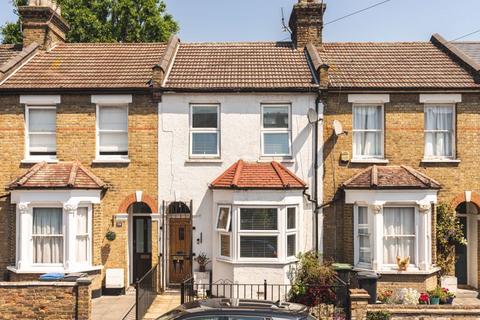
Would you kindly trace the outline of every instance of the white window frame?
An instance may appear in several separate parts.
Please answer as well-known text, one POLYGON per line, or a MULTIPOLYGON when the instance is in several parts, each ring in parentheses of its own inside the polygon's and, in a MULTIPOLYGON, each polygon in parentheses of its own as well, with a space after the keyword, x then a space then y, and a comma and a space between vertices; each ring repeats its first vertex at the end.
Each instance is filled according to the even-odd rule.
POLYGON ((291 104, 261 104, 260 129, 261 127, 261 155, 264 157, 288 157, 292 156, 292 114, 291 110, 292 110, 291 104), (267 108, 271 108, 273 107, 287 107, 288 111, 288 128, 264 128, 264 110, 267 108), (289 152, 285 154, 269 154, 265 153, 265 149, 264 136, 269 133, 282 133, 280 134, 288 133, 288 144, 289 152))
POLYGON ((385 145, 385 120, 384 111, 385 107, 383 103, 353 103, 352 106, 352 160, 381 160, 385 159, 385 153, 384 149, 385 145), (355 154, 355 139, 354 137, 356 132, 381 132, 381 138, 380 155, 376 156, 372 156, 358 155, 355 154), (355 119, 354 121, 355 113, 355 107, 380 107, 381 111, 381 129, 370 130, 358 129, 354 129, 355 119))
POLYGON ((203 158, 220 158, 220 152, 221 148, 220 145, 221 141, 220 136, 221 133, 220 124, 221 123, 220 118, 221 114, 220 109, 220 104, 200 104, 194 103, 196 104, 190 104, 189 111, 189 157, 194 159, 203 158), (193 133, 216 133, 217 139, 217 150, 215 154, 193 154, 193 133), (215 107, 217 112, 217 128, 193 128, 193 110, 197 107, 215 107))
POLYGON ((424 160, 452 160, 456 159, 456 104, 452 103, 425 103, 424 106, 424 160), (427 133, 444 132, 450 132, 446 130, 427 130, 425 125, 426 123, 425 110, 429 107, 447 107, 452 108, 453 113, 452 114, 452 133, 451 131, 452 137, 452 156, 427 156, 425 152, 425 142, 427 133))
POLYGON ((32 133, 30 130, 30 110, 55 110, 56 114, 57 107, 54 105, 43 105, 37 104, 33 105, 25 105, 25 159, 35 161, 57 161, 57 145, 55 151, 55 155, 31 155, 30 144, 30 134, 45 135, 54 135, 56 140, 57 131, 56 128, 54 132, 44 132, 32 133))
POLYGON ((354 250, 354 262, 357 267, 369 269, 372 267, 373 252, 374 250, 373 240, 373 236, 372 232, 373 228, 373 217, 367 205, 362 204, 354 205, 354 250), (359 220, 358 216, 359 212, 358 208, 363 207, 367 209, 368 229, 369 242, 370 250, 370 263, 360 262, 360 247, 359 242, 360 236, 358 231, 359 227, 359 220))
POLYGON ((66 216, 65 212, 62 207, 57 204, 36 204, 31 207, 29 211, 31 219, 31 224, 28 230, 21 230, 21 236, 30 236, 29 247, 29 261, 33 268, 51 267, 60 267, 64 266, 67 262, 67 246, 68 244, 66 240, 68 239, 67 232, 66 223, 66 216), (33 233, 33 225, 34 221, 33 217, 34 213, 33 212, 35 208, 50 208, 61 209, 62 215, 62 237, 63 241, 62 250, 62 255, 63 261, 60 263, 34 263, 34 254, 33 237, 35 236, 33 233))
MULTIPOLYGON (((415 229, 414 227, 415 236, 414 234, 415 239, 414 243, 415 247, 414 249, 415 255, 415 259, 410 259, 410 263, 408 267, 411 268, 417 268, 419 264, 418 265, 419 257, 419 236, 418 223, 419 219, 418 214, 419 216, 418 208, 416 205, 408 204, 399 204, 389 203, 388 205, 384 205, 382 209, 382 217, 384 213, 384 208, 414 208, 414 223, 415 229)), ((383 269, 392 270, 397 270, 399 265, 395 264, 388 264, 382 261, 382 265, 383 269)), ((381 244, 382 253, 384 246, 384 241, 386 237, 384 233, 384 222, 382 218, 382 223, 381 230, 382 234, 380 246, 381 244)), ((411 235, 408 236, 411 237, 411 235)))
POLYGON ((221 259, 230 260, 231 260, 233 255, 232 247, 232 242, 233 237, 231 232, 218 232, 218 255, 221 259), (226 256, 222 255, 222 251, 221 238, 223 236, 228 236, 229 238, 229 248, 230 256, 226 256))
POLYGON ((129 115, 129 103, 97 103, 96 108, 96 160, 118 161, 127 160, 129 159, 130 152, 129 147, 129 115), (127 130, 100 130, 100 109, 103 107, 120 107, 126 109, 127 117, 127 122, 126 124, 127 130), (127 155, 100 155, 100 133, 127 133, 127 155))
POLYGON ((215 228, 218 232, 219 231, 228 233, 231 225, 232 219, 232 206, 230 205, 219 205, 217 210, 217 214, 215 222, 215 228), (227 221, 226 228, 219 228, 218 225, 219 220, 220 216, 220 210, 223 208, 228 208, 229 210, 228 218, 227 221))
POLYGON ((298 208, 295 206, 287 206, 285 209, 285 227, 286 231, 285 240, 285 256, 287 260, 295 260, 298 251, 299 242, 298 229, 299 219, 298 208), (288 236, 290 235, 294 235, 295 237, 295 253, 293 256, 289 256, 288 253, 288 236), (288 229, 288 209, 293 209, 291 208, 295 209, 295 228, 288 229))
MULTIPOLYGON (((83 265, 90 266, 92 265, 92 231, 93 225, 92 206, 88 205, 79 205, 75 214, 75 223, 77 220, 78 209, 83 208, 87 209, 87 233, 85 234, 79 235, 79 234, 75 232, 75 241, 77 241, 78 237, 81 236, 86 236, 87 240, 87 261, 82 262, 76 261, 76 251, 75 254, 75 263, 79 265, 83 265)), ((75 231, 76 229, 76 224, 75 226, 75 231)))

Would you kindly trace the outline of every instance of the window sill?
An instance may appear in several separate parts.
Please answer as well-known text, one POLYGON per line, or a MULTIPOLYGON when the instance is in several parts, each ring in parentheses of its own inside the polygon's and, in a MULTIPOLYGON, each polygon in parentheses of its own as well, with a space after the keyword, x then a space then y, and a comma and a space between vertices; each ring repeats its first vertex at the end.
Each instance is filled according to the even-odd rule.
POLYGON ((111 163, 113 164, 118 163, 127 164, 131 162, 130 159, 126 158, 97 158, 92 161, 93 164, 107 164, 111 163))
POLYGON ((355 267, 353 270, 357 272, 362 271, 372 271, 376 272, 380 274, 391 275, 429 275, 437 272, 441 269, 438 267, 432 267, 428 270, 420 270, 414 267, 412 267, 406 271, 401 271, 392 269, 390 270, 374 270, 362 267, 355 267))
POLYGON ((456 164, 454 163, 459 163, 462 161, 459 159, 422 159, 421 162, 424 163, 449 163, 456 164))
POLYGON ((96 271, 104 269, 103 265, 98 266, 92 266, 76 267, 69 269, 65 269, 64 267, 52 266, 51 267, 47 266, 32 267, 24 269, 18 269, 13 266, 7 266, 7 270, 8 270, 17 274, 42 274, 50 272, 71 273, 81 272, 96 271))
POLYGON ((282 261, 276 260, 275 261, 269 260, 264 260, 254 261, 250 260, 246 261, 240 260, 231 260, 224 258, 220 257, 216 257, 217 261, 226 263, 234 265, 286 265, 290 264, 295 263, 299 260, 295 259, 291 259, 282 261))
POLYGON ((357 163, 374 164, 388 164, 389 162, 389 160, 385 159, 351 159, 350 162, 353 163, 357 163))
POLYGON ((219 164, 223 163, 223 160, 219 158, 190 158, 186 160, 185 161, 186 164, 191 163, 219 163, 219 164))
POLYGON ((59 161, 58 159, 50 158, 27 158, 22 160, 21 159, 21 164, 34 164, 39 163, 44 161, 48 163, 58 163, 59 161))
POLYGON ((295 160, 290 156, 281 157, 269 156, 263 156, 258 159, 258 162, 263 163, 267 162, 276 161, 283 163, 295 163, 295 160))

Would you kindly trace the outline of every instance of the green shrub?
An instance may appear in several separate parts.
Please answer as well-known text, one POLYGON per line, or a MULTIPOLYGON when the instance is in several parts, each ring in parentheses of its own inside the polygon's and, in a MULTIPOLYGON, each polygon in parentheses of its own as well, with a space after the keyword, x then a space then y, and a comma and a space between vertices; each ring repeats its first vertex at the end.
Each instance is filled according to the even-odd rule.
POLYGON ((367 313, 367 320, 390 320, 391 318, 391 314, 387 311, 370 311, 368 312, 367 313))

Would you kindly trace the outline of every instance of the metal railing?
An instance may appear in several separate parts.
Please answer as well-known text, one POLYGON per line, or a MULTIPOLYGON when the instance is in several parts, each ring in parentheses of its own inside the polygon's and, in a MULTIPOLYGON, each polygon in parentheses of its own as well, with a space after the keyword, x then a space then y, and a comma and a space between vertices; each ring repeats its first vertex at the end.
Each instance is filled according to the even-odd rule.
POLYGON ((158 293, 159 287, 159 278, 158 273, 159 269, 157 264, 144 275, 140 280, 136 281, 135 285, 136 291, 136 319, 141 320, 145 315, 155 299, 158 293))
MULTIPOLYGON (((267 300, 274 301, 297 302, 309 305, 315 305, 317 302, 313 301, 300 301, 295 296, 293 288, 291 284, 270 284, 265 280, 260 284, 246 284, 234 283, 229 280, 222 280, 212 283, 195 283, 194 278, 190 277, 180 284, 181 304, 197 300, 216 297, 242 299, 267 300)), ((327 305, 331 307, 329 312, 334 312, 341 311, 345 315, 344 319, 348 319, 349 307, 349 285, 335 275, 333 282, 325 285, 311 285, 304 288, 305 292, 316 292, 312 294, 321 297, 317 303, 323 307, 327 305)), ((323 313, 326 311, 316 306, 311 309, 316 313, 323 313)), ((341 317, 332 317, 336 319, 341 319, 341 317)))

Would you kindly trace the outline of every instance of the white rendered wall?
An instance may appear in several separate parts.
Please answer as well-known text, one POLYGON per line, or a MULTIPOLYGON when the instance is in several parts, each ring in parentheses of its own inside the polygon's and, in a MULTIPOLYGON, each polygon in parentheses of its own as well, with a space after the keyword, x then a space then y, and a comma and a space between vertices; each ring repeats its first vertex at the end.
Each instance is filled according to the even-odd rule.
MULTIPOLYGON (((210 257, 214 256, 213 248, 212 219, 214 210, 213 193, 207 186, 235 162, 241 159, 248 161, 266 161, 277 160, 305 181, 310 188, 306 192, 310 194, 314 174, 313 161, 313 125, 308 124, 307 115, 308 108, 315 108, 316 94, 222 94, 193 94, 165 93, 159 106, 159 171, 158 175, 159 201, 193 201, 193 227, 193 253, 205 252, 210 257), (189 160, 189 115, 190 105, 196 103, 211 103, 220 105, 220 160, 189 160), (261 157, 261 107, 262 103, 291 103, 292 149, 292 159, 283 162, 281 158, 261 157), (196 244, 202 232, 202 243, 196 244)), ((312 206, 307 200, 303 199, 303 210, 300 251, 314 249, 312 206)), ((322 155, 319 151, 319 193, 322 189, 322 155)), ((225 276, 239 273, 240 268, 222 272, 225 276)), ((321 135, 323 130, 319 122, 319 141, 323 140, 321 135)), ((322 194, 318 194, 318 199, 322 199, 322 194)), ((284 274, 285 266, 280 268, 284 274)), ((319 224, 319 230, 323 225, 319 224)))

